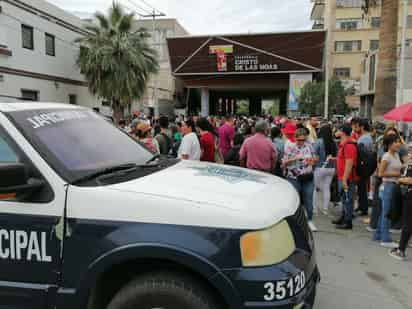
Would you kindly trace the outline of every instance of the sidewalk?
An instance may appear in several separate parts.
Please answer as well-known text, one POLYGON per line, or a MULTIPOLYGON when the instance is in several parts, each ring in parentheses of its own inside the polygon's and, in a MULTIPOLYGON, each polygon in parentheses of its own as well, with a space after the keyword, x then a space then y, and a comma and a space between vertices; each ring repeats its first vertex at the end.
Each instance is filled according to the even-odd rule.
MULTIPOLYGON (((320 231, 314 235, 317 252, 317 256, 322 278, 318 292, 317 302, 315 309, 396 309, 412 309, 412 248, 409 249, 409 260, 405 262, 398 261, 388 256, 388 249, 383 248, 377 243, 371 241, 371 234, 365 228, 360 219, 354 219, 354 231, 337 231, 331 223, 332 217, 326 217, 322 213, 313 218, 320 231)), ((399 235, 394 235, 394 239, 399 239, 399 235)))

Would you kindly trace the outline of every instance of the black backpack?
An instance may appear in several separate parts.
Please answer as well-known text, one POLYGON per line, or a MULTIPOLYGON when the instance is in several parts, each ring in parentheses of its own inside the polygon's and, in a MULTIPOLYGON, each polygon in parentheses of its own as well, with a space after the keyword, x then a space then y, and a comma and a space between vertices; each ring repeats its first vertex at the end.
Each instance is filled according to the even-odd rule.
POLYGON ((160 145, 160 151, 162 155, 168 155, 172 147, 172 141, 170 137, 166 134, 162 132, 160 133, 159 134, 160 138, 163 138, 166 144, 166 148, 162 147, 162 145, 160 145))
POLYGON ((369 150, 365 148, 363 144, 359 144, 355 142, 350 142, 345 145, 350 144, 354 144, 357 148, 357 153, 356 172, 359 177, 363 178, 367 178, 372 176, 375 172, 378 166, 377 153, 375 150, 369 150))

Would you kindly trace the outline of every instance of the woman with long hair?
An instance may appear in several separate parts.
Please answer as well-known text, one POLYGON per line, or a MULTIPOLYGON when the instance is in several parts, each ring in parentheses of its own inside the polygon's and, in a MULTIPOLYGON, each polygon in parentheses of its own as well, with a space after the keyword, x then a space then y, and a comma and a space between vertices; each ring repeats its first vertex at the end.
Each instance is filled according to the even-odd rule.
POLYGON ((215 144, 214 133, 216 134, 213 127, 209 121, 205 118, 204 119, 203 117, 198 119, 196 125, 199 129, 200 133, 200 144, 202 153, 201 156, 200 160, 202 161, 211 162, 215 162, 215 144))
POLYGON ((402 163, 399 153, 401 145, 401 141, 399 137, 395 135, 388 135, 383 141, 385 153, 382 157, 378 170, 378 174, 382 179, 382 184, 380 187, 379 195, 382 202, 382 210, 379 219, 379 223, 372 240, 381 242, 382 247, 396 248, 398 246, 392 242, 391 236, 389 231, 391 222, 387 217, 388 213, 390 212, 394 191, 401 175, 402 163))
POLYGON ((319 207, 324 214, 328 214, 329 205, 331 197, 331 186, 335 172, 335 165, 333 160, 330 160, 330 158, 335 158, 337 155, 338 148, 333 137, 333 133, 332 128, 328 123, 320 128, 318 135, 318 138, 315 143, 315 153, 318 155, 319 159, 314 172, 315 189, 314 199, 315 203, 319 200, 318 194, 321 193, 322 195, 322 207, 319 207))
MULTIPOLYGON (((399 139, 401 144, 398 151, 398 154, 402 163, 407 165, 408 157, 408 149, 405 143, 402 139, 398 129, 393 126, 388 126, 385 130, 383 136, 377 140, 378 156, 378 169, 381 162, 382 158, 385 153, 385 147, 383 142, 390 136, 395 136, 399 139)), ((379 188, 382 183, 382 179, 378 174, 375 175, 373 191, 373 204, 370 222, 367 228, 368 232, 375 232, 379 223, 379 218, 381 213, 382 207, 382 202, 379 196, 379 188)), ((394 225, 397 226, 396 222, 394 225)))

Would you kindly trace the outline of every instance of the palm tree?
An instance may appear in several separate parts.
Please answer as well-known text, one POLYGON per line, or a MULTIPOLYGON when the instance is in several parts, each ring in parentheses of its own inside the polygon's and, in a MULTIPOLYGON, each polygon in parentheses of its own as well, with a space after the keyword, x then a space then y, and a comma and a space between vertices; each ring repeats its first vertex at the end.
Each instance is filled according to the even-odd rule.
POLYGON ((159 68, 157 52, 149 46, 147 40, 150 36, 145 29, 132 30, 136 16, 132 13, 125 13, 122 7, 114 1, 107 16, 100 13, 95 14, 98 24, 85 27, 89 34, 76 40, 81 46, 77 62, 88 83, 90 91, 94 94, 111 102, 115 117, 117 121, 121 118, 123 107, 140 98, 144 93, 151 74, 156 74, 159 68))
MULTIPOLYGON (((399 0, 381 0, 381 21, 379 39, 380 43, 378 55, 378 62, 375 97, 373 110, 374 114, 374 117, 380 118, 388 111, 396 106, 397 69, 398 16, 399 4, 399 0)), ((376 5, 377 0, 365 0, 365 12, 368 13, 368 10, 371 6, 376 5)))

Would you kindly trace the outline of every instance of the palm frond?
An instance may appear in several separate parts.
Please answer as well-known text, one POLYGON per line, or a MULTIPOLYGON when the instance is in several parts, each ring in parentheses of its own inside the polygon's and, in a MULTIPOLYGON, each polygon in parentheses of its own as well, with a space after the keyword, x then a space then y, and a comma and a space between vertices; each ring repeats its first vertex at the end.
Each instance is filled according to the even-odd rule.
POLYGON ((110 23, 108 19, 107 19, 105 15, 99 12, 95 14, 95 16, 99 23, 99 26, 104 29, 109 29, 110 23))
POLYGON ((147 84, 152 74, 158 73, 159 68, 157 52, 149 45, 148 40, 149 35, 146 29, 140 28, 136 31, 132 28, 135 22, 135 14, 126 14, 119 4, 114 2, 107 15, 99 14, 95 14, 100 24, 97 26, 88 26, 90 34, 76 40, 82 45, 78 58, 77 64, 89 83, 89 88, 91 92, 101 97, 111 101, 122 102, 125 104, 129 104, 132 100, 140 98, 145 93, 147 84))

